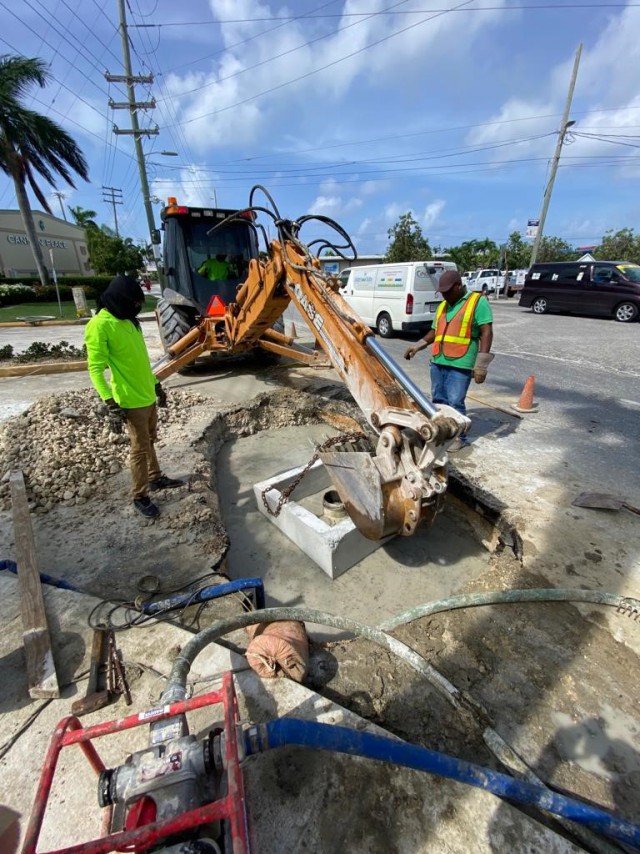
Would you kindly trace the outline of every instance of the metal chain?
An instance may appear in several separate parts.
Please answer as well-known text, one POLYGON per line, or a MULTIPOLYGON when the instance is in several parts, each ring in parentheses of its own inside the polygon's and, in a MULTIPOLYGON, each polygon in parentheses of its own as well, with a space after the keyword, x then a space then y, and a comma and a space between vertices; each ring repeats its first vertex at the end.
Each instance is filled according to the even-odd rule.
POLYGON ((315 452, 306 465, 291 483, 286 488, 282 490, 277 504, 274 510, 271 509, 266 498, 267 493, 273 489, 271 486, 264 489, 261 494, 262 501, 268 513, 275 517, 279 516, 283 506, 288 500, 293 492, 297 487, 323 452, 334 445, 350 442, 355 442, 367 438, 365 433, 361 431, 354 431, 329 438, 323 443, 317 447, 315 452))

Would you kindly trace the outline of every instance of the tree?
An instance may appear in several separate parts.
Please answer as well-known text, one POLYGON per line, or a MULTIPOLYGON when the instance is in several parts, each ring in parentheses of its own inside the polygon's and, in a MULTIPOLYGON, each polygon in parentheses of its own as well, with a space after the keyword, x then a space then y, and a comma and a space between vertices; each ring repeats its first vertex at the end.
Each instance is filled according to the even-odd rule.
POLYGON ((601 244, 594 252, 599 260, 624 261, 629 261, 635 263, 640 263, 640 234, 636 235, 633 229, 629 228, 624 228, 614 233, 611 229, 604 236, 601 244))
POLYGON ((516 231, 510 235, 506 245, 507 263, 510 270, 527 268, 529 267, 532 248, 530 244, 527 244, 520 233, 516 231))
POLYGON ((390 262, 421 261, 431 259, 432 253, 428 241, 424 238, 420 225, 416 222, 411 213, 402 214, 396 224, 388 230, 388 236, 391 241, 386 252, 385 261, 390 262))
POLYGON ((499 263, 500 257, 500 250, 496 243, 488 238, 481 240, 471 240, 463 243, 456 247, 451 247, 446 250, 461 271, 473 270, 482 267, 491 266, 495 266, 499 263))
POLYGON ((543 237, 540 243, 536 261, 538 263, 567 261, 576 260, 579 254, 569 243, 562 239, 557 237, 543 237))
POLYGON ((67 206, 76 224, 81 227, 86 229, 92 227, 96 227, 95 218, 97 216, 97 212, 89 209, 85 209, 79 206, 67 206))
POLYGON ((27 191, 28 185, 45 211, 51 214, 50 206, 36 181, 36 172, 55 188, 55 174, 60 176, 73 188, 72 172, 88 180, 87 164, 79 147, 70 135, 57 123, 25 106, 23 100, 34 84, 44 89, 50 77, 45 63, 37 58, 3 55, 0 59, 0 169, 13 180, 17 200, 26 234, 30 242, 40 280, 43 286, 48 283, 48 276, 36 230, 27 191))
POLYGON ((120 274, 134 274, 145 265, 141 248, 135 244, 131 238, 122 238, 115 235, 111 229, 104 225, 99 228, 87 228, 87 235, 91 265, 97 274, 106 274, 114 276, 120 274))

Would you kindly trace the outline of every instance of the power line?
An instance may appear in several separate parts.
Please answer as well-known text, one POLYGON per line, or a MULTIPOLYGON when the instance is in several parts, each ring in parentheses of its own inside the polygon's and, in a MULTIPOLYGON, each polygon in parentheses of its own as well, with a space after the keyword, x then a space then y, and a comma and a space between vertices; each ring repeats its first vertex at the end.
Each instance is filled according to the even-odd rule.
POLYGON ((400 29, 338 59, 318 68, 290 80, 282 83, 235 103, 207 113, 183 121, 183 124, 190 124, 203 118, 222 113, 258 99, 263 96, 279 90, 337 65, 388 40, 433 20, 450 11, 469 5, 474 0, 463 0, 463 2, 452 8, 435 14, 416 23, 400 29))
POLYGON ((299 16, 278 16, 245 18, 171 22, 155 24, 142 24, 134 25, 140 28, 171 28, 189 26, 222 26, 226 24, 260 23, 278 21, 289 22, 298 18, 311 19, 322 19, 375 17, 391 15, 411 15, 429 13, 447 13, 453 11, 457 12, 510 11, 531 10, 536 11, 582 9, 613 9, 640 8, 640 3, 548 3, 544 4, 531 4, 476 6, 465 8, 424 9, 393 11, 366 11, 354 13, 336 13, 319 15, 313 14, 307 14, 299 16))
MULTIPOLYGON (((325 33, 315 38, 259 62, 241 69, 241 70, 215 80, 215 86, 269 63, 308 47, 320 41, 331 38, 365 22, 369 18, 365 18, 341 28, 335 33, 325 33)), ((180 93, 175 97, 183 97, 206 88, 213 84, 205 84, 180 93)), ((408 0, 401 0, 390 7, 391 9, 404 4, 408 0)))

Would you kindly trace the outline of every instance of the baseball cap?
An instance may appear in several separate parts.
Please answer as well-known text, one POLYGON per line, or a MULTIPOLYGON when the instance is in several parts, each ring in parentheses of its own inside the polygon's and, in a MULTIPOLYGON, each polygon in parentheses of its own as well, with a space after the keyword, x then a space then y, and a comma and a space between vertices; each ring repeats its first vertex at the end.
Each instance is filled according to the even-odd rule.
POLYGON ((451 270, 447 270, 440 277, 436 291, 443 293, 443 294, 449 291, 454 287, 463 283, 460 275, 457 271, 451 270))

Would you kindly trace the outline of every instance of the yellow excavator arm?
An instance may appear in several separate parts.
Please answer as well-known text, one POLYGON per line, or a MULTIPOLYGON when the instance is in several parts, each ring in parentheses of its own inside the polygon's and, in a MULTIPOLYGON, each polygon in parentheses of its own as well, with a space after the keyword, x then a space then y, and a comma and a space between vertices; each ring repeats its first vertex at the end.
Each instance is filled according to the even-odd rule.
POLYGON ((327 450, 319 454, 335 488, 357 528, 371 540, 394 534, 412 535, 422 520, 431 521, 440 509, 447 486, 447 450, 452 440, 469 428, 470 420, 445 405, 434 406, 382 347, 375 336, 340 295, 338 281, 320 270, 319 261, 297 237, 298 223, 278 220, 280 239, 270 243, 266 260, 251 260, 247 279, 239 288, 235 303, 219 308, 219 316, 202 318, 198 325, 168 349, 167 355, 154 368, 160 380, 209 351, 237 352, 258 346, 314 365, 318 354, 295 347, 293 340, 271 328, 292 301, 299 310, 318 343, 349 390, 378 438, 374 451, 327 450))

